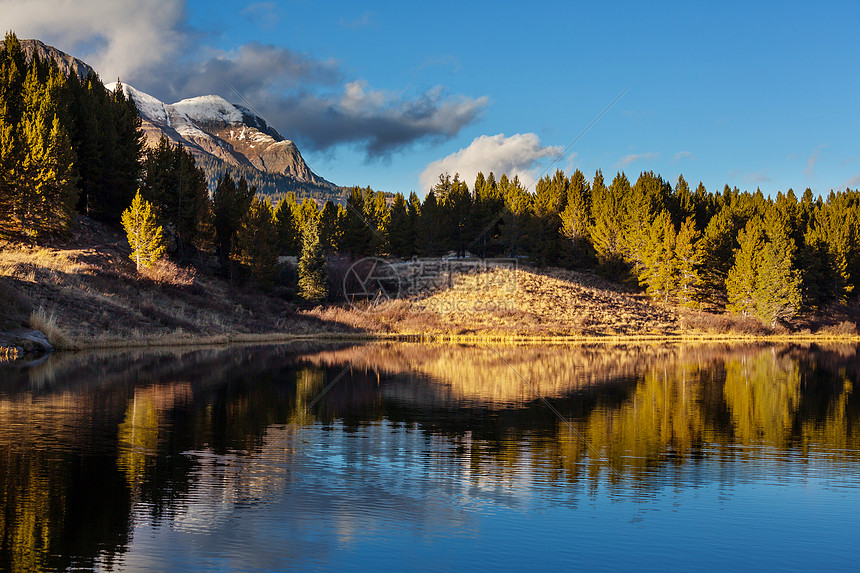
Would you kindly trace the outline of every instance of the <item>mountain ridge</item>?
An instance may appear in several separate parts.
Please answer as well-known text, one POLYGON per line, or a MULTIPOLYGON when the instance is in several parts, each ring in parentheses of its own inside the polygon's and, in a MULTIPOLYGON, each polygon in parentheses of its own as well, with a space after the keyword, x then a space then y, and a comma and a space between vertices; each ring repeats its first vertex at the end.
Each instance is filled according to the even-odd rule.
MULTIPOLYGON (((138 108, 147 147, 155 147, 163 135, 174 144, 181 144, 194 156, 213 190, 216 180, 226 172, 237 178, 241 176, 254 180, 259 192, 276 197, 291 191, 300 196, 310 196, 319 201, 332 200, 342 203, 345 199, 343 189, 311 171, 294 142, 285 138, 263 118, 248 107, 232 103, 217 95, 197 96, 169 104, 126 83, 122 83, 125 95, 134 100, 138 108)), ((85 62, 37 39, 18 39, 26 60, 31 61, 36 54, 39 58, 54 60, 65 75, 75 74, 82 80, 91 74, 98 78, 98 72, 85 62)), ((107 90, 114 91, 117 82, 104 83, 107 90)), ((0 42, 0 51, 6 46, 0 42)))
MULTIPOLYGON (((209 155, 229 165, 250 167, 267 174, 282 175, 310 184, 335 190, 336 186, 314 173, 307 165, 294 143, 284 137, 261 117, 242 106, 236 105, 217 95, 205 95, 184 99, 172 104, 166 103, 128 84, 122 83, 124 94, 134 100, 141 116, 142 126, 148 145, 153 147, 163 135, 175 143, 180 143, 196 157, 209 155)), ((108 90, 116 90, 116 82, 104 84, 108 90)))
MULTIPOLYGON (((50 59, 56 62, 61 72, 68 76, 73 72, 81 79, 86 78, 89 73, 97 75, 94 69, 83 61, 56 48, 45 44, 41 41, 37 39, 19 39, 19 44, 26 60, 31 61, 34 54, 38 55, 40 59, 50 59)), ((0 51, 5 50, 5 45, 0 41, 0 51)))

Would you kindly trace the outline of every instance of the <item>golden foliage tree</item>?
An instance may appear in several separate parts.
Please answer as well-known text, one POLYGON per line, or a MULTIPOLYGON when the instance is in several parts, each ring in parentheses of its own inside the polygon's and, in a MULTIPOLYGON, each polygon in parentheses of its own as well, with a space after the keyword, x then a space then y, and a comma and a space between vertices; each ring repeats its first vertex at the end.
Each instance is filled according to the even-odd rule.
POLYGON ((121 222, 127 234, 128 241, 132 251, 130 258, 135 261, 138 273, 142 268, 148 268, 163 255, 166 249, 162 227, 158 225, 150 203, 142 199, 139 190, 135 196, 130 207, 122 213, 121 222))

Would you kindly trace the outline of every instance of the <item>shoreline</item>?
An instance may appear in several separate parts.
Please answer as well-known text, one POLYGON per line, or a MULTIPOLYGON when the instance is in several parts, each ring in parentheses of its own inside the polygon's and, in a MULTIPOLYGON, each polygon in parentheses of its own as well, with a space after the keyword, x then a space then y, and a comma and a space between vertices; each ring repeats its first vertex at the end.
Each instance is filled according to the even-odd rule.
POLYGON ((50 247, 0 242, 0 356, 3 362, 39 357, 54 352, 118 349, 170 348, 287 343, 299 341, 325 343, 411 342, 433 344, 496 345, 749 344, 860 344, 860 304, 827 309, 817 316, 806 316, 789 327, 771 328, 757 319, 657 302, 639 292, 589 272, 548 267, 452 272, 444 285, 433 285, 407 298, 398 298, 372 312, 340 302, 301 308, 295 300, 232 284, 211 273, 165 261, 143 274, 137 273, 115 230, 82 217, 66 244, 50 247))
MULTIPOLYGON (((437 344, 504 344, 525 345, 650 344, 700 343, 760 343, 764 344, 787 343, 843 343, 860 344, 860 335, 805 334, 754 335, 693 333, 673 335, 620 335, 586 336, 562 335, 555 336, 539 335, 507 335, 501 334, 485 335, 436 333, 432 334, 385 333, 333 333, 299 334, 273 332, 256 334, 234 333, 201 336, 173 335, 152 336, 138 339, 74 340, 55 346, 54 352, 78 352, 91 350, 130 349, 222 346, 254 344, 273 344, 297 342, 391 342, 437 344)), ((12 361, 16 359, 8 347, 0 348, 0 360, 12 361)), ((18 354, 17 359, 32 357, 32 353, 18 354)))

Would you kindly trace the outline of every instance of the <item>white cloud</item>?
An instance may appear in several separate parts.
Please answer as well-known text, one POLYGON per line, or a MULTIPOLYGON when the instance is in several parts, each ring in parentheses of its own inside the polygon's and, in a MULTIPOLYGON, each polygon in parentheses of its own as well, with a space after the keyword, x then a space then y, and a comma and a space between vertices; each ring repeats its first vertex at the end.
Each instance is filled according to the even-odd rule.
POLYGON ((822 151, 828 146, 824 145, 819 145, 813 153, 808 157, 807 161, 807 165, 805 170, 805 174, 810 177, 815 177, 815 167, 817 163, 821 157, 822 151))
POLYGON ((860 174, 857 174, 846 181, 846 183, 841 187, 848 188, 858 188, 860 185, 860 174))
POLYGON ((177 0, 149 0, 145 2, 113 0, 89 0, 85 2, 74 2, 58 0, 0 0, 0 11, 3 15, 4 29, 11 29, 21 38, 37 38, 81 59, 95 68, 105 80, 119 76, 125 79, 168 62, 186 47, 189 33, 186 23, 185 2, 177 0))
POLYGON ((624 168, 632 163, 642 160, 648 160, 657 158, 659 154, 655 152, 646 152, 648 153, 636 154, 630 154, 620 159, 617 163, 618 167, 624 168))
POLYGON ((573 173, 577 167, 577 161, 579 154, 576 152, 571 152, 567 157, 566 164, 564 170, 569 174, 573 173))
POLYGON ((673 162, 676 163, 682 159, 696 159, 696 156, 692 152, 688 151, 680 151, 673 156, 673 162))
POLYGON ((371 12, 366 12, 361 15, 352 19, 341 17, 338 24, 343 28, 354 30, 360 29, 376 25, 371 12))
POLYGON ((510 179, 518 175, 523 185, 528 185, 536 175, 535 168, 540 160, 558 155, 563 149, 557 146, 542 146, 539 137, 532 132, 505 137, 503 133, 491 136, 484 135, 474 139, 469 146, 431 163, 425 168, 420 177, 421 189, 424 193, 435 184, 440 174, 447 173, 453 175, 459 173, 461 179, 471 186, 479 170, 486 175, 493 171, 497 179, 503 174, 507 174, 510 179))
POLYGON ((402 94, 372 89, 363 81, 347 82, 342 94, 319 95, 304 93, 271 101, 262 110, 276 122, 305 137, 305 142, 315 149, 324 150, 343 145, 354 145, 364 150, 368 161, 387 158, 394 152, 420 141, 445 140, 455 136, 462 128, 475 120, 488 104, 488 97, 470 98, 463 96, 446 96, 442 87, 435 87, 409 98, 402 94))
MULTIPOLYGON (((124 82, 167 102, 200 95, 215 94, 254 109, 286 137, 319 151, 348 145, 364 151, 368 159, 383 158, 418 142, 444 141, 456 135, 466 125, 474 121, 488 105, 488 98, 448 94, 441 86, 410 94, 370 88, 364 80, 347 77, 338 61, 321 60, 286 47, 249 42, 228 51, 214 49, 206 34, 189 26, 185 0, 119 0, 0 0, 0 12, 6 29, 11 29, 21 38, 37 38, 92 65, 106 82, 120 77, 124 82)), ((237 15, 263 23, 276 21, 279 6, 270 0, 250 4, 237 15)), ((353 28, 374 25, 370 13, 343 24, 353 28)))
POLYGON ((745 183, 756 184, 769 182, 772 180, 763 169, 756 172, 748 172, 736 169, 731 171, 729 175, 731 179, 736 179, 741 178, 745 183))
POLYGON ((280 18, 277 3, 269 1, 265 2, 253 3, 245 7, 241 12, 241 14, 259 26, 264 29, 272 29, 277 25, 280 18))

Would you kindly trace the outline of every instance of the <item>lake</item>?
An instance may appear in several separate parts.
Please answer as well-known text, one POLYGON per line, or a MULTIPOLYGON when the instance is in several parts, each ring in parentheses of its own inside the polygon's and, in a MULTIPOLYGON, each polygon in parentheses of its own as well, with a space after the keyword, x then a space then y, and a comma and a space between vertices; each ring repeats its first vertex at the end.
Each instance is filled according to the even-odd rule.
POLYGON ((852 391, 860 373, 860 357, 856 345, 718 345, 467 346, 378 343, 360 345, 296 343, 248 347, 97 352, 55 355, 36 365, 0 364, 0 494, 2 498, 0 564, 3 570, 353 570, 579 569, 594 570, 856 570, 860 523, 860 398, 852 391))

